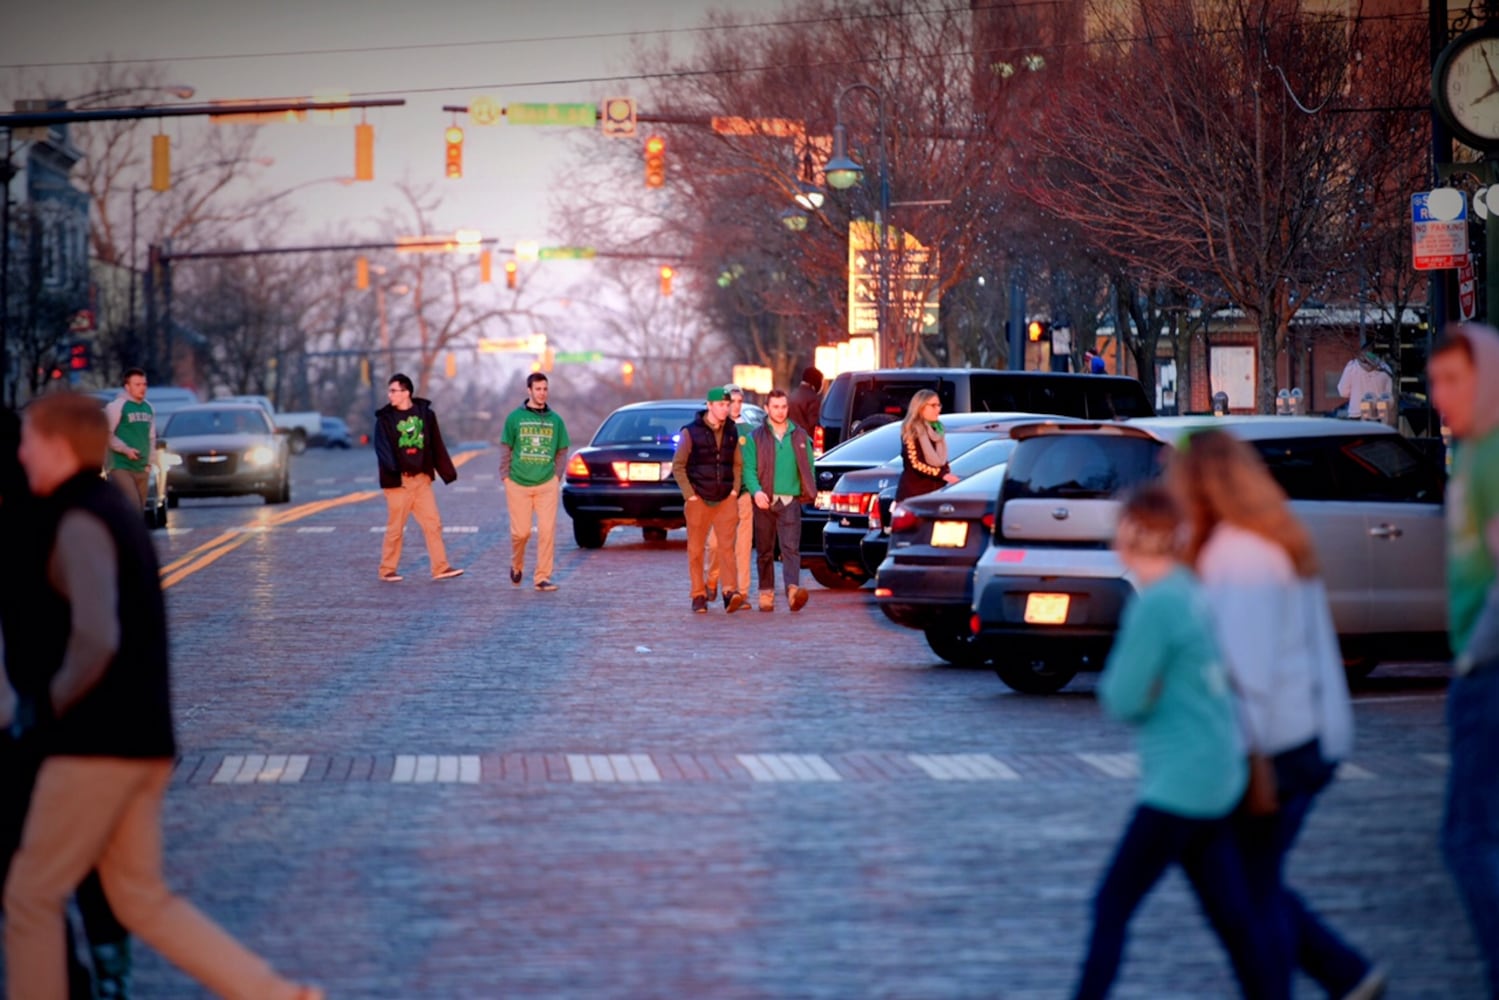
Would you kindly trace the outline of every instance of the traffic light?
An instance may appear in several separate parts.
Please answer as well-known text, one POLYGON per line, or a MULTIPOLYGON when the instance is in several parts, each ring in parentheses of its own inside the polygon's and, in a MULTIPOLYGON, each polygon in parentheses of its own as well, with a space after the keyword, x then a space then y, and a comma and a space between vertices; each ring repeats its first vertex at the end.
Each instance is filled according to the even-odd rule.
POLYGON ((1048 331, 1049 324, 1038 320, 1031 320, 1027 327, 1027 333, 1029 341, 1033 343, 1039 343, 1048 331))
POLYGON ((654 135, 645 140, 645 183, 648 188, 659 188, 663 186, 665 181, 665 141, 662 137, 654 135))
POLYGON ((517 278, 518 264, 513 260, 506 262, 504 266, 506 277, 506 285, 507 289, 513 290, 517 288, 517 278))
POLYGON ((68 344, 68 367, 70 371, 75 372, 87 371, 92 369, 92 354, 91 345, 86 341, 76 341, 68 344))
POLYGON ((374 179, 374 129, 372 125, 362 123, 355 126, 355 142, 354 179, 358 181, 370 181, 374 179))
POLYGON ((159 133, 152 136, 151 155, 151 190, 163 193, 171 188, 170 136, 159 133))
POLYGON ((463 141, 464 135, 462 128, 456 125, 452 125, 446 129, 445 134, 446 154, 445 158, 446 170, 446 177, 450 179, 462 178, 463 141))
POLYGON ((632 362, 626 361, 621 364, 621 377, 623 386, 627 388, 632 387, 635 370, 635 367, 632 362))
POLYGON ((455 352, 450 351, 446 353, 445 364, 445 376, 449 379, 454 379, 457 375, 457 361, 455 352))
POLYGON ((480 252, 479 257, 480 282, 486 284, 492 283, 492 254, 490 250, 486 249, 480 252))
POLYGON ((663 265, 660 269, 660 291, 663 296, 670 296, 672 293, 672 279, 674 275, 674 271, 672 267, 668 265, 663 265))
POLYGON ((369 279, 370 269, 368 259, 363 256, 356 257, 356 288, 360 290, 367 290, 369 286, 369 279))

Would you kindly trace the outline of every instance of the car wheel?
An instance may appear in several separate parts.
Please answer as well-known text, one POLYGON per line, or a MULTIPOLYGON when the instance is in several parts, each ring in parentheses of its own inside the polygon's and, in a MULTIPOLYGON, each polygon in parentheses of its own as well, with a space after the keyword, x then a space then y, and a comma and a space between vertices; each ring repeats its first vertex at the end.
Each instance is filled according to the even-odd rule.
POLYGON ((180 497, 174 493, 168 492, 166 498, 166 507, 170 509, 178 509, 180 502, 180 497))
POLYGON ((643 539, 647 542, 661 543, 667 541, 668 533, 667 529, 660 527, 644 527, 642 530, 643 539))
POLYGON ((283 477, 279 485, 273 489, 265 492, 263 495, 268 504, 284 504, 289 502, 290 498, 290 492, 289 477, 283 477))
POLYGON ((1028 659, 996 664, 996 673, 1003 682, 1012 689, 1023 694, 1036 695, 1053 694, 1063 689, 1076 675, 1077 671, 1069 666, 1065 660, 1028 659))
POLYGON ((868 581, 869 577, 865 575, 849 576, 830 566, 824 561, 819 560, 806 564, 806 567, 814 578, 822 587, 832 590, 852 590, 860 588, 868 581))
POLYGON ((288 437, 288 441, 290 452, 298 455, 302 454, 307 450, 308 444, 308 440, 306 432, 301 429, 293 429, 288 437))
POLYGON ((575 542, 580 548, 589 549, 597 549, 603 547, 608 532, 600 522, 589 518, 573 518, 573 531, 575 542))
POLYGON ((960 667, 978 667, 990 659, 967 629, 956 626, 943 627, 939 626, 924 630, 925 638, 932 651, 949 664, 960 667))

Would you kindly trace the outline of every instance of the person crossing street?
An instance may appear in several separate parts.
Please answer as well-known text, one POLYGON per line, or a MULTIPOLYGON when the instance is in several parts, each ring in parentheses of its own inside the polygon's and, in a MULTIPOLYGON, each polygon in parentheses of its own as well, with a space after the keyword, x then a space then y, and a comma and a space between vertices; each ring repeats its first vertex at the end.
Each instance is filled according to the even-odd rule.
POLYGON ((538 542, 534 589, 548 593, 559 589, 552 580, 554 569, 555 535, 560 485, 570 442, 564 421, 549 406, 549 382, 546 375, 535 371, 527 377, 527 400, 507 417, 502 433, 499 471, 506 493, 512 548, 509 580, 517 587, 521 582, 533 518, 537 527, 538 542))
POLYGON ((743 461, 745 492, 751 495, 755 509, 754 536, 756 545, 760 611, 769 613, 774 607, 774 556, 777 540, 780 544, 783 581, 790 610, 797 613, 808 601, 807 591, 800 586, 801 505, 816 499, 812 442, 807 432, 789 419, 789 398, 783 390, 773 390, 766 400, 767 420, 745 438, 743 461))
MULTIPOLYGON (((673 475, 685 499, 684 508, 692 608, 694 613, 706 613, 708 604, 704 565, 704 553, 710 529, 715 529, 721 577, 726 587, 738 579, 734 542, 738 516, 737 498, 741 487, 742 458, 737 429, 730 415, 730 393, 721 385, 707 390, 705 407, 681 432, 673 460, 673 475)), ((744 594, 726 589, 723 596, 726 613, 735 613, 744 606, 744 594)))
POLYGON ((155 442, 154 408, 146 401, 147 379, 145 372, 139 368, 130 368, 124 373, 121 392, 105 406, 105 413, 110 430, 107 470, 109 479, 117 485, 144 510, 149 490, 149 465, 155 442))
MULTIPOLYGON (((753 506, 748 490, 741 490, 737 500, 737 524, 734 545, 738 575, 734 589, 747 597, 750 585, 750 571, 754 529, 753 506)), ((708 599, 713 600, 716 596, 720 582, 721 570, 719 564, 716 531, 710 529, 708 541, 708 562, 707 577, 708 599)), ((738 385, 731 384, 724 386, 730 397, 730 417, 739 431, 739 443, 742 450, 745 446, 748 429, 741 421, 744 399, 743 390, 738 385)))

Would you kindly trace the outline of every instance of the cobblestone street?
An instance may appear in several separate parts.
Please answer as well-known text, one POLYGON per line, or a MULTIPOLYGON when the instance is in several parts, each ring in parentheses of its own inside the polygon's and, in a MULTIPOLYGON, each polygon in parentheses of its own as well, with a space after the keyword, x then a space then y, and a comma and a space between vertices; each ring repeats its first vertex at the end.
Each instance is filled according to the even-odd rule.
MULTIPOLYGON (((1082 955, 1092 888, 1132 804, 1135 763, 1126 729, 1102 718, 1087 675, 1049 699, 1014 695, 989 672, 943 668, 918 634, 886 623, 868 591, 813 591, 805 612, 691 615, 681 531, 659 544, 621 528, 602 550, 580 551, 561 517, 555 594, 509 584, 509 541, 493 451, 470 452, 456 486, 437 490, 457 580, 430 582, 419 532, 409 529, 400 585, 376 579, 383 511, 367 450, 299 456, 290 508, 262 508, 260 501, 184 502, 160 540, 163 562, 180 568, 169 589, 181 757, 167 805, 167 868, 172 884, 290 973, 325 984, 331 997, 1008 998, 1065 996, 1082 955)), ((1440 666, 1387 665, 1355 691, 1359 744, 1293 855, 1293 880, 1349 939, 1392 968, 1391 998, 1480 996, 1476 955, 1436 845, 1446 758, 1440 666)), ((1147 998, 1232 996, 1227 964, 1177 875, 1170 876, 1138 916, 1117 996, 1147 998)), ((144 998, 200 997, 186 978, 142 947, 137 983, 144 998)))

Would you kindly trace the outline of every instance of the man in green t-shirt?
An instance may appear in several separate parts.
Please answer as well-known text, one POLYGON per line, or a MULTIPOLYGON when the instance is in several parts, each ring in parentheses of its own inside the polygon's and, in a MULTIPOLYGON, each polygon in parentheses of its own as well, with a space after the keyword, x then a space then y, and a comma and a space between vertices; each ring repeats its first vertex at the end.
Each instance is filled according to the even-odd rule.
POLYGON ((142 368, 130 368, 124 374, 121 393, 104 408, 111 434, 106 462, 108 477, 123 489, 127 495, 143 509, 146 503, 149 489, 149 463, 154 447, 154 410, 146 400, 147 378, 142 368))
POLYGON ((1447 488, 1449 631, 1456 675, 1449 686, 1447 711, 1451 742, 1443 850, 1465 905, 1486 970, 1490 996, 1499 997, 1499 591, 1496 568, 1499 564, 1499 332, 1474 323, 1453 327, 1431 353, 1427 371, 1431 397, 1453 437, 1452 472, 1447 488))
POLYGON ((555 591, 558 587, 553 583, 555 534, 560 485, 570 442, 563 420, 548 406, 549 384, 546 374, 535 372, 527 377, 527 401, 507 416, 501 438, 499 472, 505 488, 512 545, 511 582, 518 586, 522 579, 525 555, 534 516, 539 537, 534 587, 539 591, 555 591))

